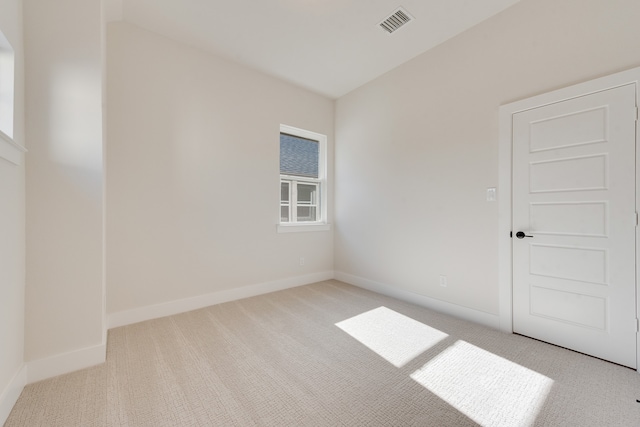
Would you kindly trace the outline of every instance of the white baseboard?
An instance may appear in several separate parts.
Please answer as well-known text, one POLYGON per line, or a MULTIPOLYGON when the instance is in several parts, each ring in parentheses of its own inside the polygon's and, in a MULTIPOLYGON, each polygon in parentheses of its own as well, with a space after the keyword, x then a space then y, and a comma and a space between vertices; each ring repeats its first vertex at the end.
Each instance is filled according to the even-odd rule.
POLYGON ((455 304, 432 298, 401 289, 385 284, 345 273, 336 271, 333 277, 337 280, 394 298, 415 304, 446 314, 466 320, 481 324, 495 329, 499 329, 499 316, 455 304))
POLYGON ((0 395, 0 426, 4 425, 11 411, 18 399, 27 382, 27 370, 25 365, 23 364, 0 395))
POLYGON ((106 343, 56 355, 42 359, 31 361, 27 363, 27 383, 30 384, 39 381, 75 371, 100 364, 106 362, 106 343))
POLYGON ((109 329, 190 311, 222 303, 241 299, 313 283, 333 279, 333 271, 322 272, 257 284, 215 292, 199 296, 153 305, 108 314, 108 325, 109 329))

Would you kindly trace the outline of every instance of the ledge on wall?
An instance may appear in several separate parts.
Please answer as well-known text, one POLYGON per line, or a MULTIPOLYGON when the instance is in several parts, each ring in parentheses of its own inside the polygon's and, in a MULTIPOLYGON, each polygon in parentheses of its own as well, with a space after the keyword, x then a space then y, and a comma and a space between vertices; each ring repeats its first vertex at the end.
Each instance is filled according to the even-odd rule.
POLYGON ((23 364, 0 395, 0 425, 4 425, 12 409, 19 397, 27 382, 27 373, 26 366, 23 364))
POLYGON ((42 359, 31 361, 27 363, 27 383, 30 384, 39 381, 93 366, 106 362, 106 343, 102 343, 94 346, 80 349, 42 359))
POLYGON ((108 315, 108 328, 110 329, 157 318, 168 316, 198 309, 218 304, 286 289, 332 279, 334 271, 326 271, 300 276, 225 290, 199 296, 117 312, 108 315))
POLYGON ((337 280, 372 291, 427 308, 438 312, 487 326, 495 329, 499 329, 499 316, 466 307, 407 291, 385 284, 360 277, 341 272, 335 272, 334 277, 337 280))
POLYGON ((334 279, 375 292, 415 304, 436 311, 493 328, 499 330, 499 316, 403 290, 392 286, 342 272, 326 271, 285 279, 216 292, 200 296, 117 312, 108 315, 108 328, 110 329, 162 317, 168 316, 236 300, 327 280, 334 279))
POLYGON ((21 145, 17 143, 11 138, 7 135, 4 132, 0 131, 0 157, 14 164, 18 165, 22 165, 24 161, 24 155, 27 151, 27 149, 21 145))
MULTIPOLYGON (((334 279, 375 292, 425 307, 449 315, 497 329, 499 325, 499 317, 494 315, 399 289, 392 286, 342 272, 324 271, 295 277, 230 289, 199 296, 113 313, 108 316, 108 329, 189 311, 214 305, 327 280, 334 279)), ((24 385, 99 364, 106 360, 106 342, 98 345, 43 359, 28 362, 16 376, 9 387, 3 393, 0 400, 0 417, 3 410, 13 399, 17 399, 24 385)))

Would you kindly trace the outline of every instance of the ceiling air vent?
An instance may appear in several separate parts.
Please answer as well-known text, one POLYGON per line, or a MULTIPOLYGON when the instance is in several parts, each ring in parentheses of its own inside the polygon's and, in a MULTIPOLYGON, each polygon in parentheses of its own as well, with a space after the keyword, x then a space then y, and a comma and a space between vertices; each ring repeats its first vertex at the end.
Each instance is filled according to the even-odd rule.
POLYGON ((414 19, 407 11, 400 7, 389 16, 378 24, 381 28, 390 34, 396 31, 406 24, 414 19))

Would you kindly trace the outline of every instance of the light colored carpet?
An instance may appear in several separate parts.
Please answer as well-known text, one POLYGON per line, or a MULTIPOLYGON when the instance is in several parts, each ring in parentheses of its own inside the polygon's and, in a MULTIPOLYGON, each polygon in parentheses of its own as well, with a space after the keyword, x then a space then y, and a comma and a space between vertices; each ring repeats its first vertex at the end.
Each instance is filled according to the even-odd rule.
POLYGON ((509 335, 332 280, 110 330, 106 364, 26 386, 5 426, 422 426, 640 426, 640 375, 627 368, 516 335, 509 335))

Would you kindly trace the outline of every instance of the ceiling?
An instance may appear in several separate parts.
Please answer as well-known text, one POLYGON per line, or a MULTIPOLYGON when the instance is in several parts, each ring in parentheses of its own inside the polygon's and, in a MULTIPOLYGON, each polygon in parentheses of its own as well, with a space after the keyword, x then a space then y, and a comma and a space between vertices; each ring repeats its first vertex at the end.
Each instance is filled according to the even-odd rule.
POLYGON ((520 0, 226 0, 107 0, 107 19, 111 21, 121 20, 246 65, 331 98, 337 98, 509 7, 520 0), (377 25, 401 5, 414 19, 391 35, 377 25))

